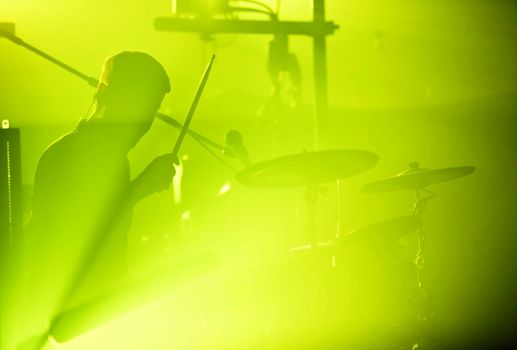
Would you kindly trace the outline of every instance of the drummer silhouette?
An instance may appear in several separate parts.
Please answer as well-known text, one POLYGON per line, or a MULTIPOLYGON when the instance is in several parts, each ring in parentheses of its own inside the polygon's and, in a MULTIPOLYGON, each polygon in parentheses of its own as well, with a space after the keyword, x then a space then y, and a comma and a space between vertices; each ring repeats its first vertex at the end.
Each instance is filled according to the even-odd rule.
POLYGON ((161 64, 150 55, 140 52, 122 52, 107 59, 104 64, 96 94, 93 115, 88 119, 82 119, 73 130, 57 140, 46 149, 40 159, 35 172, 31 219, 27 227, 31 242, 27 260, 30 273, 29 290, 38 290, 38 297, 28 304, 30 317, 46 323, 65 306, 90 299, 126 279, 128 272, 126 261, 126 235, 130 226, 132 209, 135 204, 147 196, 168 188, 175 174, 174 165, 177 161, 174 155, 166 154, 154 159, 141 174, 131 180, 127 155, 149 129, 166 93, 170 91, 169 77, 161 64))

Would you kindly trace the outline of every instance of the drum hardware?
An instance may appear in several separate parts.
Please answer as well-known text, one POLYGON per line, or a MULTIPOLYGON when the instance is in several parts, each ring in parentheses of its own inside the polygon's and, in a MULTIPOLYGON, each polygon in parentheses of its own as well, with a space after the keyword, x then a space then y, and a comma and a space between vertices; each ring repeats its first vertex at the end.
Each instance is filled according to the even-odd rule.
POLYGON ((364 185, 359 189, 365 193, 376 193, 399 190, 407 190, 414 191, 414 201, 411 210, 412 215, 420 220, 420 224, 417 230, 418 245, 418 249, 415 260, 418 286, 420 294, 420 308, 418 317, 422 327, 423 331, 418 342, 414 344, 413 349, 427 348, 432 345, 434 339, 429 338, 429 330, 433 328, 435 313, 434 315, 432 288, 428 275, 429 271, 425 262, 426 250, 426 236, 422 222, 429 201, 437 196, 437 194, 427 189, 428 186, 443 182, 452 180, 469 175, 474 172, 476 168, 472 166, 452 167, 432 170, 431 169, 420 168, 418 161, 409 163, 409 169, 400 173, 393 177, 364 185))
POLYGON ((357 150, 346 150, 342 149, 313 152, 304 152, 299 154, 281 157, 257 163, 237 173, 236 178, 239 182, 245 185, 258 188, 278 188, 305 187, 305 205, 307 209, 307 220, 306 227, 311 246, 318 247, 315 219, 321 184, 328 182, 344 179, 363 172, 374 166, 378 161, 378 156, 372 152, 357 150))

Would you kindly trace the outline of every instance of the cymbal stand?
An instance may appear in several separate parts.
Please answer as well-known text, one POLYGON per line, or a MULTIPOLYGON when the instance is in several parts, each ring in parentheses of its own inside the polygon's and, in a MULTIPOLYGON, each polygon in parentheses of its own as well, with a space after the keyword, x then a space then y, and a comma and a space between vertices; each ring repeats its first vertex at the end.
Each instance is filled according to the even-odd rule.
POLYGON ((343 202, 343 198, 341 184, 341 180, 338 179, 336 182, 337 194, 337 219, 336 232, 335 239, 339 239, 341 236, 344 228, 343 207, 342 209, 343 202))
MULTIPOLYGON (((426 248, 426 236, 422 224, 417 231, 418 243, 418 250, 415 261, 418 281, 418 287, 420 295, 418 317, 423 329, 423 334, 421 334, 418 341, 413 347, 413 349, 424 349, 428 348, 429 342, 429 335, 434 323, 434 316, 433 302, 431 288, 431 284, 429 280, 428 270, 425 262, 426 248)), ((428 201, 438 195, 424 188, 416 188, 415 191, 414 203, 410 213, 422 219, 427 207, 428 201)))
POLYGON ((307 218, 306 227, 310 241, 312 249, 316 249, 318 245, 317 234, 316 220, 318 203, 320 188, 317 184, 311 184, 306 187, 305 192, 305 200, 307 211, 307 218))

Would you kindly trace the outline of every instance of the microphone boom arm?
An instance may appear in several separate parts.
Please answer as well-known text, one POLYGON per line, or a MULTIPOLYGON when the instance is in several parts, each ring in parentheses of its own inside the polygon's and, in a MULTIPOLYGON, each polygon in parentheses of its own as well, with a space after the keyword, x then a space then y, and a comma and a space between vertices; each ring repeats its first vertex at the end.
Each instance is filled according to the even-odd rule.
MULTIPOLYGON (((29 44, 17 36, 8 31, 0 29, 0 37, 4 37, 15 44, 25 48, 39 56, 56 65, 79 78, 88 83, 89 86, 96 88, 99 82, 96 78, 87 75, 61 61, 39 49, 29 44)), ((232 150, 194 131, 187 129, 186 133, 187 133, 198 142, 203 145, 211 146, 229 157, 236 158, 236 157, 232 150)), ((182 129, 183 125, 170 116, 157 112, 156 118, 178 129, 182 129)), ((224 165, 228 167, 227 163, 223 162, 224 165)), ((233 171, 236 171, 232 168, 229 168, 233 171)))

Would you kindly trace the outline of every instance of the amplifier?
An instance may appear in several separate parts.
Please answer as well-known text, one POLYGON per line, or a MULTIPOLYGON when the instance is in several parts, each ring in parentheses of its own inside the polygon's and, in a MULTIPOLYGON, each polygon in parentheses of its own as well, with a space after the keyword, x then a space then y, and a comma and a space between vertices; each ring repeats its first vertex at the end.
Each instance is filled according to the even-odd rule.
MULTIPOLYGON (((21 237, 22 224, 22 190, 21 167, 20 138, 20 129, 10 128, 8 122, 4 120, 0 132, 0 252, 5 253, 14 246, 15 241, 21 237)), ((5 257, 6 253, 1 255, 5 257)))
POLYGON ((0 350, 11 349, 10 343, 12 335, 11 306, 14 302, 13 298, 14 264, 14 259, 18 254, 20 242, 22 242, 22 217, 23 213, 22 204, 21 156, 20 149, 20 130, 9 128, 9 121, 3 120, 0 130, 0 350))

